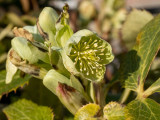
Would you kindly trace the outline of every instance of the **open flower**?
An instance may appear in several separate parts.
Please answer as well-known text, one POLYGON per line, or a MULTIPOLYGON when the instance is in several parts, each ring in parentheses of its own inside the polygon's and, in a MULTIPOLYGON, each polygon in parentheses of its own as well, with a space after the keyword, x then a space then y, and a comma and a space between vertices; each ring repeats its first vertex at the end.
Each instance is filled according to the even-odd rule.
POLYGON ((110 63, 113 59, 114 57, 112 53, 112 49, 109 43, 108 43, 104 40, 100 38, 94 33, 88 30, 81 30, 73 35, 70 39, 66 45, 65 50, 65 54, 68 56, 64 60, 64 63, 66 67, 70 72, 74 74, 92 81, 93 80, 100 80, 103 78, 105 70, 105 65, 110 63), (71 64, 69 64, 69 61, 70 61, 71 64), (67 60, 68 60, 66 63, 65 61, 67 60), (71 67, 72 65, 72 69, 71 67))

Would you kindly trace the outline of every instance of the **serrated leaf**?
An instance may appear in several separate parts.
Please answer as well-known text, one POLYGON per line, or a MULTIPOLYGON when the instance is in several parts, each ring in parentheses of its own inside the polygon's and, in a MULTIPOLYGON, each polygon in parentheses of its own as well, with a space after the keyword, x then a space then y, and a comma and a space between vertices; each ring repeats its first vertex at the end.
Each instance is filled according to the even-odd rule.
POLYGON ((96 104, 91 103, 89 104, 88 104, 79 109, 77 113, 75 115, 74 120, 90 120, 94 119, 95 115, 96 116, 100 109, 100 106, 96 104))
POLYGON ((128 120, 159 120, 160 116, 160 104, 158 104, 158 103, 151 99, 146 98, 148 99, 139 100, 135 100, 129 103, 125 108, 125 115, 127 119, 128 120))
POLYGON ((158 51, 160 46, 160 28, 159 30, 160 22, 160 15, 159 15, 152 20, 141 30, 142 31, 138 34, 136 43, 134 47, 126 56, 123 60, 123 64, 121 64, 120 73, 120 79, 124 80, 124 86, 134 91, 139 91, 140 87, 142 89, 144 82, 149 70, 150 66, 158 51))
POLYGON ((5 113, 9 120, 53 120, 53 114, 51 109, 47 107, 43 106, 39 106, 36 104, 32 102, 25 99, 22 99, 10 105, 3 109, 4 114, 5 113))
POLYGON ((16 74, 13 78, 12 82, 8 84, 5 83, 6 75, 6 71, 0 71, 0 97, 4 94, 6 94, 12 91, 12 90, 16 90, 18 87, 23 86, 26 82, 27 84, 28 80, 32 77, 28 75, 27 75, 23 78, 21 78, 19 74, 21 72, 16 73, 16 74))
POLYGON ((144 10, 141 10, 133 9, 127 17, 127 18, 122 28, 122 38, 127 48, 130 49, 133 47, 136 42, 136 38, 141 29, 152 19, 153 19, 153 15, 148 12, 144 10))
POLYGON ((64 111, 61 109, 64 109, 63 105, 62 105, 57 96, 56 96, 49 90, 43 85, 42 81, 38 79, 32 78, 31 80, 30 78, 28 85, 23 88, 22 98, 28 99, 39 105, 47 106, 53 108, 54 114, 56 115, 55 118, 57 120, 62 120, 65 115, 64 116, 64 111), (36 87, 36 91, 35 89, 36 87))
POLYGON ((124 111, 124 107, 120 104, 116 102, 111 102, 109 103, 105 106, 103 110, 104 114, 104 118, 108 120, 125 120, 124 111))
POLYGON ((146 90, 145 91, 143 94, 144 97, 147 97, 152 94, 156 92, 160 92, 160 77, 157 81, 156 79, 156 82, 155 82, 146 90))

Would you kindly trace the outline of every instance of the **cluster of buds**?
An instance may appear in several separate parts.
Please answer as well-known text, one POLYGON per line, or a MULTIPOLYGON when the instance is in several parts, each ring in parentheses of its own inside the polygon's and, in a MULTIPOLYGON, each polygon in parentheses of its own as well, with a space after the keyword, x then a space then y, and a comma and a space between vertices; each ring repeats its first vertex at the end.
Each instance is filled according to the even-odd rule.
POLYGON ((81 30, 75 33, 74 34, 68 23, 69 16, 68 11, 68 5, 63 6, 63 11, 59 17, 55 10, 49 7, 44 8, 40 14, 35 26, 27 26, 23 28, 14 28, 13 33, 15 34, 15 38, 13 38, 11 43, 12 47, 8 54, 7 62, 6 66, 7 72, 6 79, 6 83, 10 83, 14 75, 18 69, 22 71, 35 77, 43 80, 43 84, 59 98, 62 103, 66 106, 71 113, 75 114, 78 109, 84 105, 88 103, 95 103, 97 99, 95 94, 94 87, 96 83, 100 83, 103 81, 105 70, 105 65, 110 63, 113 59, 112 50, 110 44, 105 41, 96 35, 97 34, 88 30, 81 30))

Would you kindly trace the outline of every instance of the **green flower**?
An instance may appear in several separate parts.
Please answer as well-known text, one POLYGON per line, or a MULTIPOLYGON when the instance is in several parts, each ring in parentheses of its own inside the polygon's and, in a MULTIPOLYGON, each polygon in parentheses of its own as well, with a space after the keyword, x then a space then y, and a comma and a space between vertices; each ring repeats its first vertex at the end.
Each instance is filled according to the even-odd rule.
MULTIPOLYGON (((73 35, 68 42, 65 48, 65 54, 69 57, 68 59, 72 60, 69 62, 75 65, 73 66, 72 64, 72 69, 68 66, 71 65, 67 62, 64 62, 64 64, 68 64, 66 66, 70 72, 74 74, 82 77, 92 81, 93 80, 99 80, 103 79, 104 74, 105 70, 105 65, 110 63, 113 59, 114 57, 112 53, 112 49, 109 43, 100 38, 94 33, 88 30, 81 30, 73 35)), ((64 60, 66 60, 65 58, 64 60)))

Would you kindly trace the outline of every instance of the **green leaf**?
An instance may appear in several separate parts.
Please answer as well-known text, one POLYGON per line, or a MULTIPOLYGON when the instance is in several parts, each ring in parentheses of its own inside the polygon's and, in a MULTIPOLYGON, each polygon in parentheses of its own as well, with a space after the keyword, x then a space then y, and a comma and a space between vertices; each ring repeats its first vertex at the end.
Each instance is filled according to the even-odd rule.
POLYGON ((160 15, 159 15, 152 20, 141 30, 142 31, 138 34, 136 43, 134 47, 126 56, 123 60, 123 64, 121 64, 120 73, 120 79, 124 80, 124 86, 134 91, 140 92, 140 91, 142 92, 144 82, 147 75, 152 62, 154 59, 159 49, 160 45, 160 28, 159 30, 160 22, 160 15))
POLYGON ((125 115, 127 119, 128 120, 159 120, 160 116, 160 104, 158 104, 158 103, 151 99, 146 98, 148 99, 139 100, 135 100, 129 103, 125 108, 125 115))
POLYGON ((118 103, 116 102, 111 102, 109 103, 105 106, 103 110, 104 114, 104 118, 108 120, 125 120, 124 111, 124 107, 118 103))
POLYGON ((79 109, 77 113, 75 115, 74 120, 90 120, 96 116, 100 109, 100 106, 96 104, 91 103, 89 104, 88 104, 79 109))
POLYGON ((14 75, 12 82, 8 84, 5 83, 6 77, 6 71, 0 71, 0 97, 4 94, 6 94, 12 91, 17 89, 18 87, 23 86, 26 82, 27 84, 28 80, 32 77, 28 75, 27 75, 23 78, 20 77, 20 72, 17 72, 16 75, 14 75))
POLYGON ((3 109, 4 114, 5 113, 9 120, 53 120, 53 116, 54 117, 51 109, 47 107, 43 106, 39 106, 36 104, 32 102, 25 99, 22 99, 10 105, 3 109))
POLYGON ((156 92, 160 92, 160 77, 157 81, 156 79, 156 82, 155 82, 146 90, 145 91, 143 94, 144 97, 147 97, 152 94, 156 92))
POLYGON ((53 108, 54 110, 53 109, 55 116, 56 114, 55 119, 57 120, 61 120, 65 116, 64 112, 64 108, 62 104, 59 100, 57 96, 56 96, 49 90, 43 85, 42 81, 38 79, 32 78, 31 80, 30 78, 28 85, 24 87, 23 88, 22 98, 28 99, 39 105, 47 106, 53 108), (36 87, 36 91, 35 89, 36 87))
POLYGON ((127 17, 127 18, 122 28, 122 38, 127 48, 130 49, 134 46, 136 42, 136 38, 141 29, 152 19, 153 19, 153 15, 146 11, 145 10, 141 10, 133 9, 127 17))

